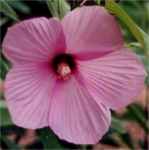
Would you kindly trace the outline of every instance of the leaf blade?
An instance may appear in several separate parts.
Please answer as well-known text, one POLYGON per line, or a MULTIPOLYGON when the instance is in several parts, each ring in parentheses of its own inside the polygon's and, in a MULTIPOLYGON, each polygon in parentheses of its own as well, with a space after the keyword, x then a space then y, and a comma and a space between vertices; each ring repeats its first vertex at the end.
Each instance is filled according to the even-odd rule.
POLYGON ((47 0, 46 3, 47 1, 47 5, 49 9, 49 10, 51 13, 53 17, 57 17, 57 18, 61 19, 70 11, 70 7, 68 3, 64 0, 47 0))
POLYGON ((4 13, 5 15, 9 17, 15 21, 18 21, 19 20, 17 14, 16 13, 6 1, 2 0, 0 3, 1 3, 0 8, 0 12, 4 13))
POLYGON ((60 144, 57 138, 52 131, 48 128, 42 128, 44 129, 39 129, 37 132, 42 143, 43 143, 44 149, 62 149, 63 148, 60 144))

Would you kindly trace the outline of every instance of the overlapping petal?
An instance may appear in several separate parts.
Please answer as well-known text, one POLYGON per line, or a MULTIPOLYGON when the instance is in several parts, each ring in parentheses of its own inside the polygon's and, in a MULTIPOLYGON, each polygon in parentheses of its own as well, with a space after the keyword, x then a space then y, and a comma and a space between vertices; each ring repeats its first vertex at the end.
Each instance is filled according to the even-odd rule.
POLYGON ((18 65, 20 66, 16 65, 13 69, 11 69, 6 78, 5 87, 5 94, 7 105, 9 109, 13 122, 17 125, 26 128, 34 129, 43 127, 48 126, 48 121, 49 107, 51 95, 51 91, 53 87, 54 83, 54 80, 50 70, 49 69, 47 64, 39 64, 31 63, 33 64, 18 65))
POLYGON ((139 59, 136 55, 125 48, 122 49, 111 53, 105 56, 104 57, 86 61, 80 61, 78 66, 80 71, 80 72, 84 78, 85 84, 88 89, 92 95, 97 101, 101 101, 102 102, 107 106, 108 106, 113 109, 116 109, 121 107, 127 105, 133 101, 135 96, 136 96, 140 93, 142 88, 143 88, 145 75, 145 71, 143 65, 139 59))
POLYGON ((6 55, 11 62, 16 63, 37 62, 43 62, 48 61, 53 54, 60 51, 64 51, 66 47, 65 46, 65 40, 61 24, 57 19, 49 19, 42 17, 38 18, 36 18, 27 20, 17 24, 10 28, 8 30, 3 43, 4 54, 6 55))
POLYGON ((98 57, 108 52, 116 50, 123 46, 123 40, 119 25, 117 23, 114 17, 108 13, 104 7, 94 6, 86 7, 88 6, 84 7, 78 8, 67 14, 62 21, 63 29, 64 29, 64 33, 66 37, 67 48, 67 52, 75 54, 79 57, 85 59, 93 57, 98 57))
POLYGON ((59 137, 60 138, 76 144, 94 144, 98 142, 108 129, 109 128, 110 120, 110 111, 105 106, 100 103, 97 103, 94 99, 89 93, 81 82, 80 79, 76 79, 72 77, 71 79, 65 82, 59 82, 56 84, 54 92, 52 97, 51 108, 50 106, 49 124, 50 126, 53 130, 59 137))

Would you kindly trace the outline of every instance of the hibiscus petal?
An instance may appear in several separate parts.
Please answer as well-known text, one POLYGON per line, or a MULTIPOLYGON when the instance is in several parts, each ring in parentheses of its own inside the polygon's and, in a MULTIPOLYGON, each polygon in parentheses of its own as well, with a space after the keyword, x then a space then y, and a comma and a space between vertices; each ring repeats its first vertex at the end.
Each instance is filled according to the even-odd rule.
POLYGON ((96 103, 84 86, 83 86, 79 80, 78 81, 74 78, 72 77, 71 79, 67 81, 62 83, 58 82, 54 89, 55 89, 54 92, 51 104, 50 112, 49 121, 50 126, 53 130, 59 137, 60 138, 75 144, 94 144, 98 142, 108 129, 111 120, 109 119, 111 118, 109 109, 108 109, 103 105, 99 103, 96 103))
POLYGON ((134 97, 135 97, 140 93, 143 88, 145 75, 145 71, 143 65, 134 53, 125 48, 121 49, 121 50, 113 52, 101 58, 85 61, 79 61, 78 64, 78 68, 84 79, 84 84, 85 82, 86 86, 96 100, 99 101, 103 102, 106 106, 108 106, 113 109, 116 109, 127 105, 132 102, 134 97))
POLYGON ((45 64, 30 64, 26 65, 17 65, 12 69, 10 71, 6 77, 5 88, 5 94, 6 100, 13 122, 17 125, 26 128, 34 129, 43 127, 48 126, 49 102, 50 104, 51 91, 54 84, 54 80, 50 71, 47 65, 45 64))
POLYGON ((98 57, 110 51, 112 51, 120 48, 123 44, 123 40, 122 35, 120 31, 120 29, 114 17, 115 16, 110 15, 103 7, 95 6, 91 6, 93 7, 84 7, 78 8, 68 14, 62 21, 63 29, 64 29, 64 33, 66 37, 67 49, 68 52, 76 54, 79 58, 87 59, 87 57, 98 57))
POLYGON ((27 20, 17 24, 10 28, 9 28, 4 40, 3 44, 4 54, 14 63, 16 62, 20 64, 20 63, 29 62, 27 61, 34 62, 34 61, 39 62, 48 61, 51 56, 56 52, 63 51, 65 50, 65 42, 64 33, 63 33, 61 24, 58 20, 54 19, 49 19, 42 17, 38 18, 36 18, 27 20))

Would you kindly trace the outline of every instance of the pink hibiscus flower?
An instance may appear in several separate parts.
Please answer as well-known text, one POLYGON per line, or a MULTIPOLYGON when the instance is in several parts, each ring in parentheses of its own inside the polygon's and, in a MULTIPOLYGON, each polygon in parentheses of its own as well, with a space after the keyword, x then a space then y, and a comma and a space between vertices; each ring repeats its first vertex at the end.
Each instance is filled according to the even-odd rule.
POLYGON ((124 47, 124 43, 120 29, 114 17, 107 12, 103 7, 94 6, 78 8, 66 15, 62 21, 55 19, 37 18, 24 21, 15 25, 9 29, 3 42, 4 54, 12 62, 12 68, 6 78, 5 93, 7 104, 13 120, 16 125, 23 127, 32 129, 41 128, 48 126, 61 138, 73 143, 80 144, 93 144, 98 142, 107 131, 110 125, 111 116, 110 109, 117 109, 127 105, 132 102, 134 97, 138 95, 143 87, 145 75, 144 67, 136 55, 124 47))

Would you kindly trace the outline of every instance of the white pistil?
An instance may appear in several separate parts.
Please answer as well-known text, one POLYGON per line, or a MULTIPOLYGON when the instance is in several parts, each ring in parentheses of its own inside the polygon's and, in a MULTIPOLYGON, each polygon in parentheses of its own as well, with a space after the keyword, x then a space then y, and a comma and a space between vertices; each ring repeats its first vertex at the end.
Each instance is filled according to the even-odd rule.
POLYGON ((64 80, 69 79, 71 72, 71 70, 68 64, 64 63, 60 63, 58 66, 58 70, 57 71, 59 75, 59 78, 64 80))

